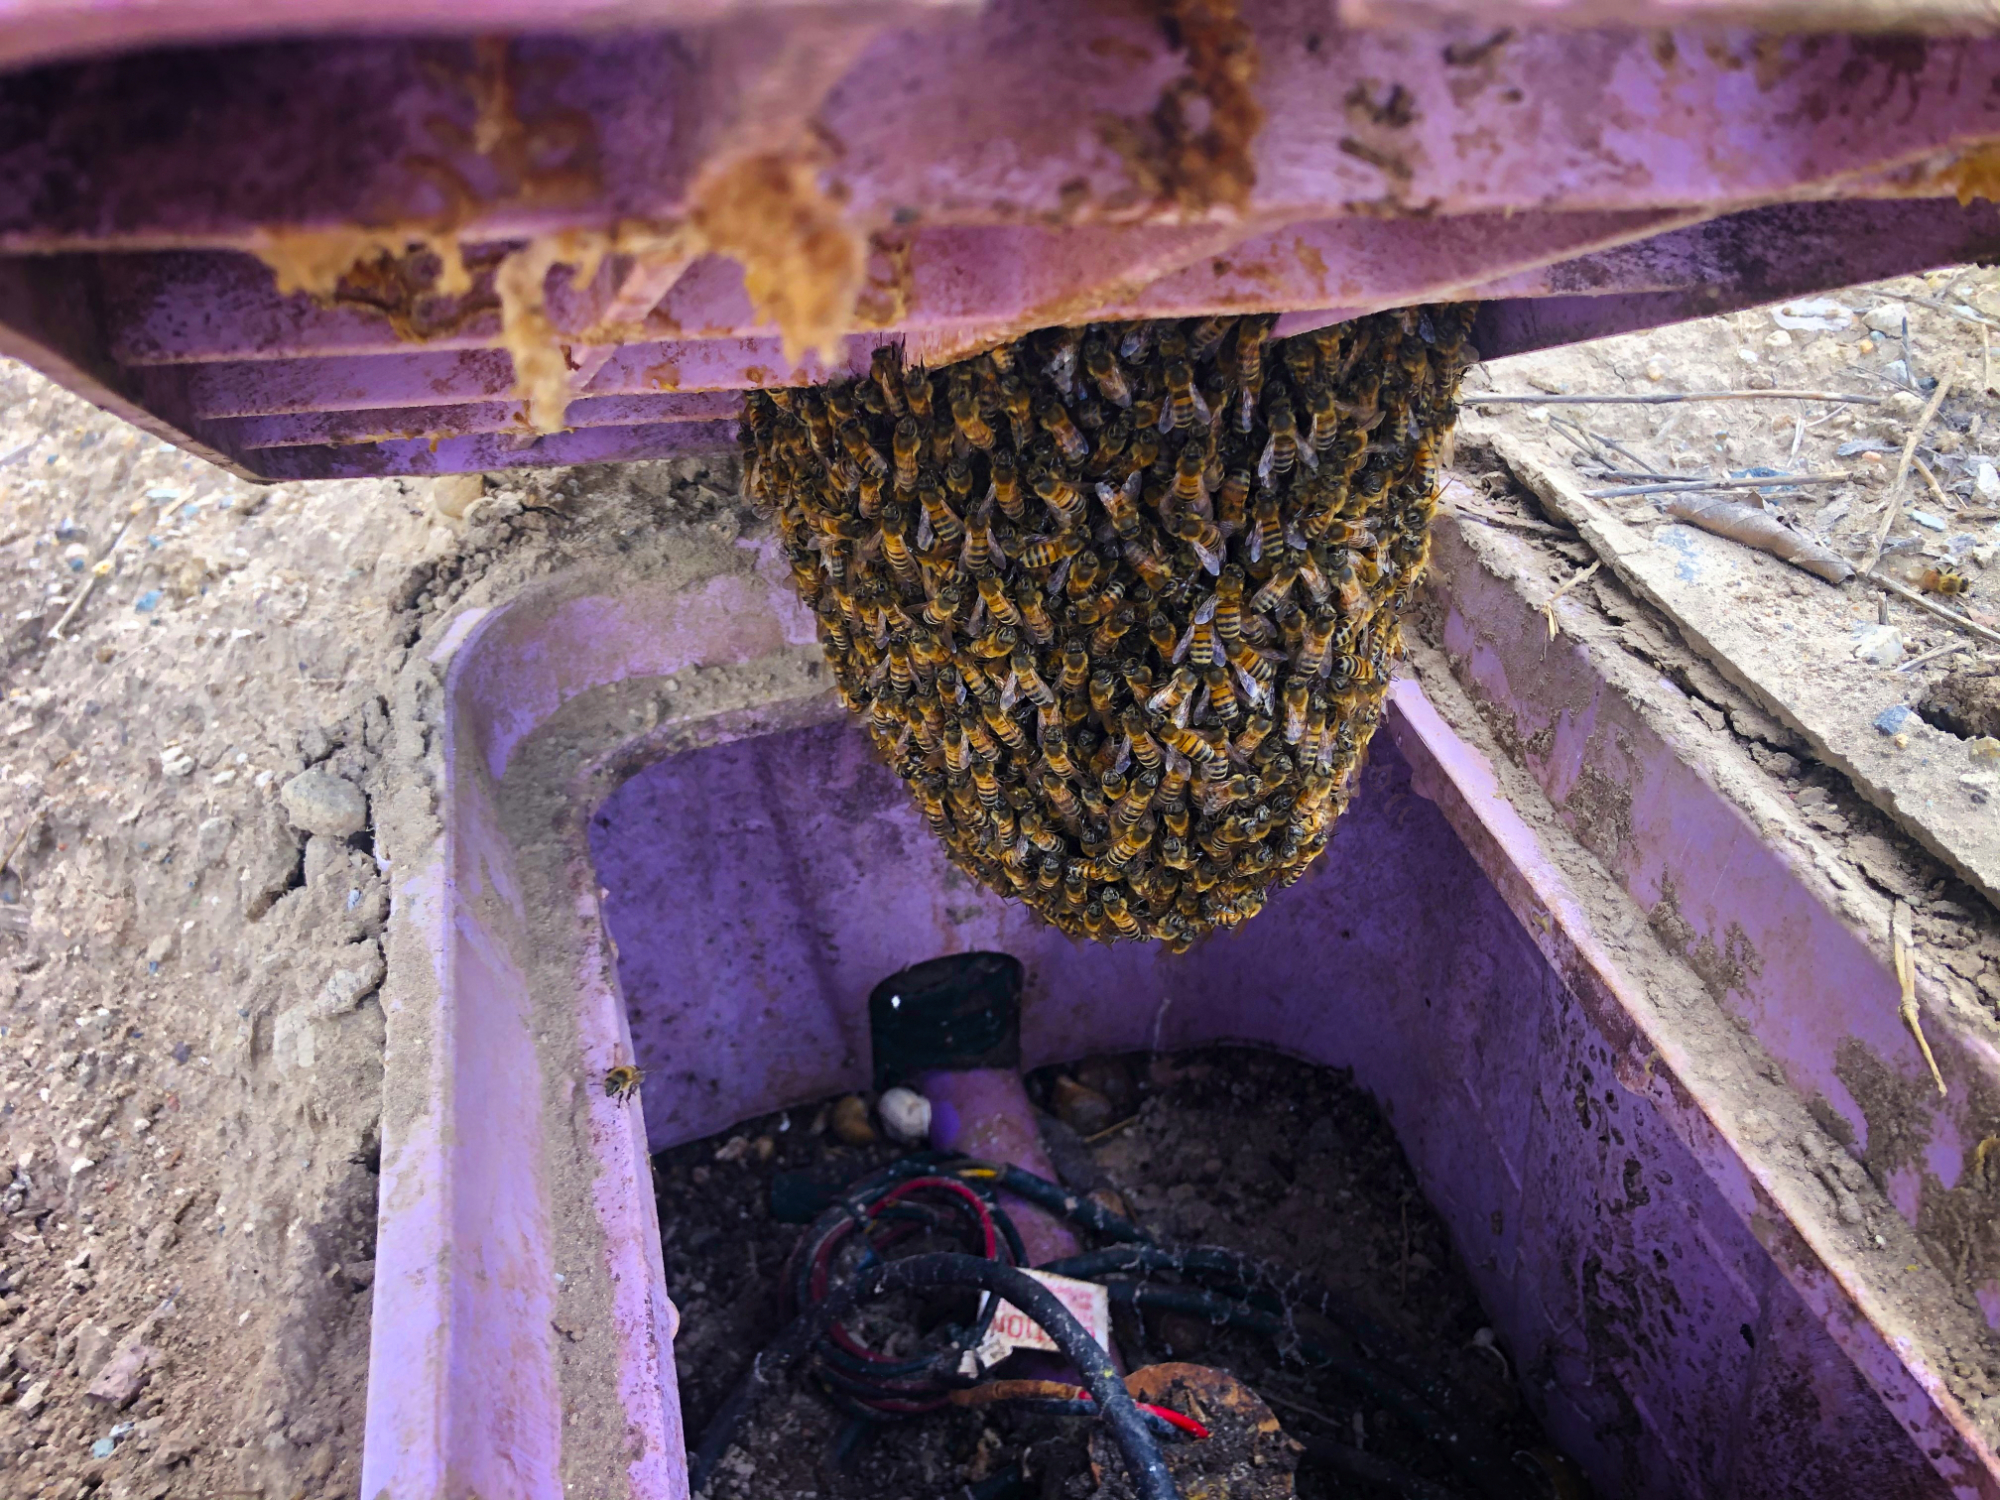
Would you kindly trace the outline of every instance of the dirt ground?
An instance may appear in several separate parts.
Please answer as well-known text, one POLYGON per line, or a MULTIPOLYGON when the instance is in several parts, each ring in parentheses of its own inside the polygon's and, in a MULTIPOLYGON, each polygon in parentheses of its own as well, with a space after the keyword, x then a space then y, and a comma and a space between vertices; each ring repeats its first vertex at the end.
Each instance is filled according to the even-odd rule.
MULTIPOLYGON (((20 367, 0 364, 0 1146, 9 1180, 0 1189, 0 1494, 69 1500, 95 1490, 119 1500, 245 1491, 272 1500, 355 1494, 365 1385, 383 1022, 375 1000, 387 896, 370 829, 301 836, 278 795, 293 775, 315 766, 372 795, 391 722, 385 696, 408 651, 457 606, 489 599, 644 525, 752 526, 728 463, 540 473, 508 480, 458 522, 437 513, 430 485, 389 481, 260 487, 245 484, 91 409, 20 367)), ((1590 410, 1586 425, 1672 472, 1695 465, 1869 469, 1870 478, 1779 501, 1788 516, 1847 551, 1864 536, 1931 375, 1956 379, 1918 454, 1938 485, 1917 479, 1885 555, 1908 572, 1951 561, 1972 587, 1955 601, 1989 623, 2000 592, 1991 457, 2000 452, 1979 325, 1908 299, 1913 292, 2000 322, 1994 273, 1965 271, 1838 297, 1857 319, 1841 331, 1782 330, 1760 311, 1495 365, 1473 380, 1508 390, 1809 386, 1890 394, 1897 402, 1801 426, 1795 403, 1590 410), (1900 298, 1911 341, 1862 326, 1860 315, 1900 298)), ((1918 932, 1967 996, 2000 1009, 2000 950, 1991 909, 1704 669, 1681 664, 1681 677, 1871 882, 1913 902, 1918 932)), ((1901 659, 1949 642, 1950 630, 1903 611, 1901 659)), ((1564 574, 1589 564, 1588 551, 1560 527, 1541 539, 1564 574)), ((1508 414, 1512 430, 1545 438, 1553 406, 1508 414)), ((1574 592, 1606 611, 1630 604, 1593 580, 1574 592)), ((1921 683, 1948 670, 1941 658, 1910 673, 1921 683)))

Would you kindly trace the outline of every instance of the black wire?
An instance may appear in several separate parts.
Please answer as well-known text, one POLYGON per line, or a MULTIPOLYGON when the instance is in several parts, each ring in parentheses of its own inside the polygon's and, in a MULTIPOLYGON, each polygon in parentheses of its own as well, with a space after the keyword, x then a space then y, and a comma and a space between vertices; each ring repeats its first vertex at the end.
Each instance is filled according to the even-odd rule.
POLYGON ((1045 1330, 1076 1369, 1095 1401, 1098 1415, 1116 1443, 1141 1500, 1179 1500, 1153 1434, 1106 1352, 1051 1291, 1022 1270, 976 1256, 931 1253, 871 1266, 795 1319, 755 1361, 708 1426, 690 1464, 690 1489, 703 1489, 738 1428, 763 1393, 778 1384, 833 1323, 863 1301, 889 1293, 952 1286, 977 1286, 1011 1303, 1045 1330))

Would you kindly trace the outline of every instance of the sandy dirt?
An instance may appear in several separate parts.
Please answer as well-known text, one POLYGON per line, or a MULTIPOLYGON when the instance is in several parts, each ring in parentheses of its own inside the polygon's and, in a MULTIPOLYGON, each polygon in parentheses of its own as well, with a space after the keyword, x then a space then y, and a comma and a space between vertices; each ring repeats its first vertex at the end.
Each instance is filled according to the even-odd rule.
MULTIPOLYGON (((357 1490, 372 1264, 383 1023, 376 1001, 388 888, 371 828, 305 836, 279 797, 293 776, 314 767, 374 798, 392 722, 388 699, 408 649, 458 606, 502 597, 521 580, 615 548, 634 525, 750 522, 727 464, 549 472, 508 481, 456 522, 436 513, 428 483, 388 481, 249 486, 97 412, 18 366, 0 365, 0 1210, 0 1493, 43 1500, 143 1500, 241 1490, 272 1500, 349 1496, 357 1490)), ((1801 429, 1795 404, 1592 410, 1585 425, 1670 468, 1867 465, 1870 477, 1782 503, 1787 516, 1845 551, 1864 538, 1923 392, 1801 429)), ((1493 389, 1679 389, 1775 384, 1895 392, 1902 333, 1780 331, 1765 311, 1490 366, 1493 389)), ((1967 997, 2000 1007, 2000 954, 1991 911, 1682 652, 1677 678, 1873 884, 1902 896, 1967 997)), ((1945 523, 1940 530, 1906 517, 1889 535, 1891 564, 1912 573, 1950 560, 1972 586, 1958 602, 1989 619, 2000 585, 1981 463, 2000 450, 1977 324, 1907 301, 1913 377, 1971 373, 1919 449, 1943 496, 1918 479, 1905 503, 1945 523)), ((1912 290, 2000 321, 2000 288, 1988 271, 1839 296, 1857 316, 1912 290)), ((1904 661, 1951 638, 1912 612, 1900 626, 1904 661)), ((1545 543, 1554 577, 1588 565, 1588 552, 1559 529, 1545 543)), ((1576 593, 1620 619, 1631 606, 1606 579, 1576 593)), ((1552 406, 1508 415, 1516 430, 1545 437, 1552 406)), ((1947 669, 1942 659, 1909 674, 1914 695, 1947 669)))

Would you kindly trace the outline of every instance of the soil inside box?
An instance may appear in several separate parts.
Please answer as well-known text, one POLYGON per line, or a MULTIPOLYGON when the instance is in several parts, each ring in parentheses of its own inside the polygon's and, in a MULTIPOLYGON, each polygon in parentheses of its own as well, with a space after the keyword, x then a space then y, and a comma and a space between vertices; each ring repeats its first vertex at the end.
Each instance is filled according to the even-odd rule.
MULTIPOLYGON (((1213 1048, 1181 1054, 1098 1059, 1029 1076, 1051 1158, 1066 1186, 1112 1204, 1166 1245, 1216 1245, 1255 1256, 1328 1287, 1403 1340, 1409 1353, 1450 1382, 1457 1412, 1482 1423, 1517 1465, 1522 1493, 1585 1493, 1528 1414, 1471 1286, 1379 1110, 1347 1073, 1248 1048, 1213 1048)), ((836 1138, 830 1100, 747 1121, 727 1132, 660 1152, 655 1159, 669 1290, 683 1314, 674 1349, 685 1425, 691 1448, 756 1355, 792 1318, 787 1261, 805 1228, 773 1218, 773 1182, 849 1183, 906 1153, 883 1140, 859 1146, 836 1138)), ((852 1423, 803 1374, 755 1406, 707 1487, 710 1500, 813 1496, 920 1500, 993 1491, 1016 1463, 1028 1477, 1005 1493, 1050 1500, 1093 1493, 1085 1450, 1092 1419, 1031 1415, 1003 1404, 941 1411, 885 1426, 852 1423)), ((1273 1343, 1194 1315, 1120 1312, 1113 1331, 1129 1368, 1173 1360, 1217 1367, 1251 1385, 1292 1435, 1319 1452, 1329 1442, 1387 1460, 1459 1494, 1450 1465, 1428 1440, 1360 1391, 1299 1361, 1282 1359, 1273 1343)), ((850 1321, 861 1337, 910 1345, 933 1322, 971 1319, 970 1293, 962 1305, 901 1299, 850 1321)), ((1334 1469, 1310 1452, 1300 1459, 1296 1490, 1304 1497, 1395 1493, 1334 1469)))

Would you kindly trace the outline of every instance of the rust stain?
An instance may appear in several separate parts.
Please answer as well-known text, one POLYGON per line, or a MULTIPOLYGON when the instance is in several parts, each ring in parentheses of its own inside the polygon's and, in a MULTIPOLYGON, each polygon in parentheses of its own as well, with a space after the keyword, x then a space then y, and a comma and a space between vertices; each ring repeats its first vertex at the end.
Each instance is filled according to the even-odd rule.
POLYGON ((693 223, 710 249, 737 259, 743 267, 746 291, 757 316, 778 325, 788 361, 815 350, 830 364, 836 363, 866 280, 866 246, 834 201, 820 189, 814 164, 793 155, 770 153, 734 160, 705 174, 694 190, 693 223))
POLYGON ((1187 55, 1187 72, 1169 83, 1148 115, 1139 119, 1105 115, 1099 121, 1099 138, 1122 158, 1139 197, 1160 206, 1176 206, 1185 214, 1203 213, 1216 207, 1246 210, 1256 178, 1250 147, 1264 121, 1252 89, 1260 65, 1253 34, 1239 14, 1238 0, 1159 0, 1159 19, 1171 46, 1187 55))
POLYGON ((668 358, 650 366, 645 370, 643 378, 656 390, 669 391, 678 390, 680 385, 680 374, 678 362, 668 358))
POLYGON ((1316 247, 1303 239, 1295 237, 1294 252, 1303 270, 1309 275, 1314 277, 1319 294, 1324 296, 1326 289, 1326 280, 1329 269, 1323 255, 1316 247))
POLYGON ((1936 183, 1953 191, 1961 205, 1969 205, 1977 197, 2000 203, 2000 141, 1989 141, 1963 149, 1952 164, 1937 174, 1936 183))

